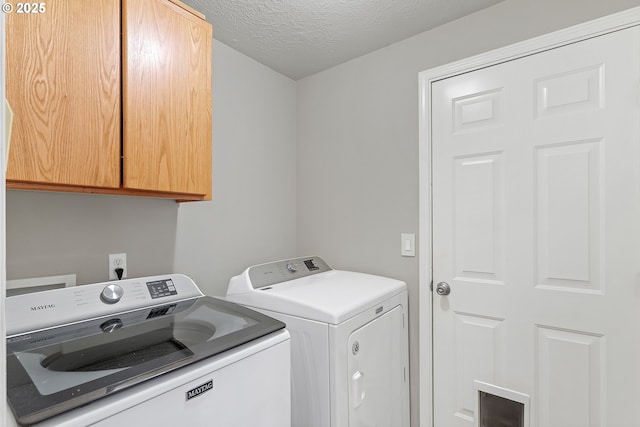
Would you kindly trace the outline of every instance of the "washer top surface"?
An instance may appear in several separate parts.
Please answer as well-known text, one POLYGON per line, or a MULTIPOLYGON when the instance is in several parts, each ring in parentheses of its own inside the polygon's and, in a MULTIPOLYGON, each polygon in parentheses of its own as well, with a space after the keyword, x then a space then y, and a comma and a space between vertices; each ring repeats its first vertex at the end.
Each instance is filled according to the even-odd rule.
MULTIPOLYGON (((257 308, 337 325, 354 316, 406 290, 406 284, 402 281, 369 274, 330 269, 319 257, 282 261, 249 268, 239 275, 231 279, 227 293, 227 300, 257 308), (289 280, 285 278, 281 281, 266 285, 255 286, 251 279, 252 268, 258 268, 262 271, 270 271, 266 267, 274 267, 269 275, 284 271, 281 265, 308 265, 311 258, 320 266, 316 271, 292 272, 304 276, 289 280)), ((283 277, 288 273, 282 273, 283 277)))
POLYGON ((9 297, 6 301, 7 331, 13 331, 6 337, 7 369, 7 399, 16 420, 22 424, 36 423, 174 370, 223 353, 284 328, 285 324, 246 307, 202 294, 193 281, 185 275, 171 274, 123 280, 117 282, 82 285, 76 288, 63 288, 9 297), (103 298, 107 288, 109 298, 103 298))

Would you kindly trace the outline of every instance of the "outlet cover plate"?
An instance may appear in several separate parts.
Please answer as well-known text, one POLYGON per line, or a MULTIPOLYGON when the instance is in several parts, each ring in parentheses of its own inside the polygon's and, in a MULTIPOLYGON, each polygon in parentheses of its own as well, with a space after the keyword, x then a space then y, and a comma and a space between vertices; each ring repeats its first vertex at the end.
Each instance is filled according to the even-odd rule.
POLYGON ((109 254, 109 264, 108 269, 109 267, 108 274, 109 280, 118 280, 115 270, 117 268, 123 268, 123 272, 122 279, 127 278, 127 270, 126 253, 120 253, 116 254, 109 254))

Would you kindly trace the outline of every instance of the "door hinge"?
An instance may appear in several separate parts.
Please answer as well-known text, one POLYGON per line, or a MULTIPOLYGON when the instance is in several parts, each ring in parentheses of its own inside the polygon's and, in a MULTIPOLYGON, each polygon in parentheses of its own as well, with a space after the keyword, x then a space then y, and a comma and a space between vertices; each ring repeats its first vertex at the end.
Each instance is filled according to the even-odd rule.
POLYGON ((430 291, 433 292, 433 280, 431 280, 430 285, 430 291))

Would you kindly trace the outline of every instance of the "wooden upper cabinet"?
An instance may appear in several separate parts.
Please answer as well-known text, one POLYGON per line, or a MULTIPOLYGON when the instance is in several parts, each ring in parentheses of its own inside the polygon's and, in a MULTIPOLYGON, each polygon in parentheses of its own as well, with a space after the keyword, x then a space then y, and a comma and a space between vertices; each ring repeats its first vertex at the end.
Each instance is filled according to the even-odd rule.
POLYGON ((123 0, 123 187, 130 189, 189 193, 203 195, 205 199, 211 199, 211 118, 212 114, 211 93, 211 58, 212 26, 190 9, 176 5, 174 1, 162 0, 123 0))
POLYGON ((39 14, 6 14, 6 56, 6 95, 14 114, 7 172, 7 181, 118 188, 120 184, 120 4, 119 0, 48 0, 46 12, 39 14))
POLYGON ((211 200, 212 89, 211 76, 212 27, 202 15, 176 0, 47 0, 45 12, 40 14, 6 14, 7 65, 7 97, 14 113, 7 179, 7 188, 82 192, 166 197, 184 200, 211 200))

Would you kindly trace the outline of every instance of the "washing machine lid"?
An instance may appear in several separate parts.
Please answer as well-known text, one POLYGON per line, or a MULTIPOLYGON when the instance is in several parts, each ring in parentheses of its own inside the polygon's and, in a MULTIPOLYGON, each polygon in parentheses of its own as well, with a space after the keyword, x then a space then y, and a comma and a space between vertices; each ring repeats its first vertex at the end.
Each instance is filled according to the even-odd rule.
POLYGON ((384 301, 406 290, 406 284, 402 281, 369 274, 337 270, 323 271, 303 277, 262 287, 252 287, 250 279, 250 268, 242 274, 231 279, 227 294, 229 300, 252 307, 336 325, 360 313, 370 309, 377 309, 384 301))
POLYGON ((115 312, 110 315, 42 330, 24 333, 7 337, 7 394, 9 405, 20 424, 35 423, 155 377, 221 353, 284 328, 283 323, 248 308, 212 297, 204 296, 125 312, 115 312))

